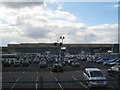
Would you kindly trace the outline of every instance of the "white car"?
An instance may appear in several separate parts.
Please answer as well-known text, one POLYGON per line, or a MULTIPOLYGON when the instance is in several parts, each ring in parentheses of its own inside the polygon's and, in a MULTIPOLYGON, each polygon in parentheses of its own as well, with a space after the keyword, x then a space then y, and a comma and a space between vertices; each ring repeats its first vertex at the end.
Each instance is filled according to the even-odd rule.
POLYGON ((88 83, 89 88, 94 87, 107 87, 107 82, 106 78, 101 70, 97 68, 86 68, 83 73, 84 80, 86 80, 87 85, 88 83))

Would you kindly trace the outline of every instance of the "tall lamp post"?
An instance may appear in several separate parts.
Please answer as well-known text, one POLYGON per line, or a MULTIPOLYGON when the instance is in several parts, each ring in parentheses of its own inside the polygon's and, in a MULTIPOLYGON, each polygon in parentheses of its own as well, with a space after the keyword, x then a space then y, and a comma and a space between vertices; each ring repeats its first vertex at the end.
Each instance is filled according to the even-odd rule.
POLYGON ((63 45, 63 40, 66 38, 64 36, 60 36, 61 41, 62 39, 62 43, 63 45))
POLYGON ((62 51, 61 53, 62 49, 61 51, 62 47, 64 38, 65 40, 65 37, 64 36, 60 36, 60 38, 62 41, 60 44, 61 48, 60 50, 60 55, 63 60, 62 51))

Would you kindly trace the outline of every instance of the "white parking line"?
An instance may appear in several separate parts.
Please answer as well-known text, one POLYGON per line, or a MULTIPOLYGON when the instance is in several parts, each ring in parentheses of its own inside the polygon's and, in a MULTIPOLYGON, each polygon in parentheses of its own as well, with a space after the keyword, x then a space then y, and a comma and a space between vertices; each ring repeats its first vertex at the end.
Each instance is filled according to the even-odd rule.
POLYGON ((37 73, 38 75, 38 70, 37 73))
MULTIPOLYGON (((11 88, 10 90, 11 90, 15 87, 16 83, 15 82, 14 84, 11 88)), ((19 76, 16 80, 16 82, 21 78, 19 76)))
POLYGON ((52 74, 52 71, 49 72, 52 74))
POLYGON ((113 88, 115 87, 108 85, 108 87, 113 88))
MULTIPOLYGON (((63 90, 63 89, 62 85, 58 82, 58 84, 61 89, 62 90, 63 90)), ((58 80, 55 76, 55 80, 58 81, 58 80)))
POLYGON ((63 89, 60 83, 57 84, 60 86, 61 90, 63 90, 63 89))
POLYGON ((58 81, 56 77, 55 76, 55 80, 58 81))
POLYGON ((30 66, 27 68, 30 69, 30 66))
POLYGON ((79 73, 81 72, 79 71, 75 71, 79 73))
POLYGON ((23 75, 25 72, 24 70, 23 75))
MULTIPOLYGON (((80 84, 85 87, 85 88, 89 90, 89 88, 81 82, 77 82, 80 84)), ((78 80, 73 76, 71 77, 75 80, 78 80)))
MULTIPOLYGON (((38 87, 38 83, 36 83, 36 89, 37 90, 38 87)), ((38 81, 38 77, 36 77, 36 82, 38 81)))
POLYGON ((11 72, 8 73, 11 74, 11 72))

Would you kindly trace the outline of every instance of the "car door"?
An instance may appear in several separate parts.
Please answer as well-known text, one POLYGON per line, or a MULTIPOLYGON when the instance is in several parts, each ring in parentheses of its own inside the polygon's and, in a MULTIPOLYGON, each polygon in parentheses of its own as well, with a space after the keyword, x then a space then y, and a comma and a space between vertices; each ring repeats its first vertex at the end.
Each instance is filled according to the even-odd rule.
POLYGON ((83 76, 85 80, 88 80, 88 72, 86 70, 83 72, 83 76))

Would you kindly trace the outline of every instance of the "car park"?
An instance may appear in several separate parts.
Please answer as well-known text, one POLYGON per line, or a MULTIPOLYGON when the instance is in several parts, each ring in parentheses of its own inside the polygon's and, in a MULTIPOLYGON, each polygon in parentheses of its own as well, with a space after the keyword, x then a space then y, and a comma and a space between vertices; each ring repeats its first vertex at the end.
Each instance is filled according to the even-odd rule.
MULTIPOLYGON (((70 66, 67 65, 68 61, 68 60, 72 60, 70 58, 57 60, 56 62, 54 61, 49 63, 49 62, 48 58, 47 60, 41 59, 41 57, 37 57, 29 58, 27 55, 26 58, 22 57, 21 57, 18 59, 17 60, 21 62, 21 66, 23 62, 28 61, 30 66, 27 69, 27 67, 11 67, 13 66, 12 64, 9 68, 3 67, 4 72, 3 77, 3 82, 10 81, 16 82, 17 79, 17 82, 15 86, 13 87, 18 88, 20 87, 18 86, 22 86, 22 88, 27 88, 27 86, 31 88, 32 87, 39 89, 41 88, 35 86, 39 86, 39 83, 34 83, 30 85, 26 85, 25 81, 27 81, 29 84, 28 80, 34 82, 41 80, 42 80, 41 76, 42 78, 43 76, 43 88, 50 88, 48 87, 54 88, 58 87, 59 89, 62 88, 58 86, 62 86, 63 89, 69 88, 72 89, 75 87, 75 89, 79 89, 80 90, 84 89, 94 90, 98 89, 98 87, 107 87, 102 85, 97 85, 96 84, 101 84, 103 80, 104 81, 106 80, 96 77, 93 79, 91 74, 90 74, 91 79, 83 79, 83 72, 84 68, 89 67, 97 67, 104 71, 107 77, 108 81, 108 88, 100 88, 100 90, 112 90, 116 89, 117 85, 117 80, 116 78, 114 82, 111 77, 107 75, 106 70, 111 66, 105 66, 101 64, 98 65, 97 63, 89 62, 80 60, 75 60, 76 58, 73 59, 73 61, 70 66), (80 67, 72 67, 73 62, 75 62, 78 61, 80 63, 80 67), (47 68, 39 68, 45 62, 47 62, 48 66, 47 68), (39 59, 39 62, 42 62, 40 63, 34 63, 34 58, 39 59), (90 86, 89 83, 90 82, 90 83, 94 85, 94 84, 97 86, 90 86), (93 89, 95 88, 90 89, 92 88, 88 89, 90 88, 89 87, 95 87, 97 88, 93 89), (55 66, 60 66, 60 68, 54 67, 55 66), (30 64, 30 60, 29 62, 30 59, 33 63, 30 64), (87 82, 89 84, 88 85, 85 83, 83 82, 87 82), (9 74, 11 76, 8 78, 9 74), (53 83, 48 83, 49 82, 53 82, 53 83), (23 82, 25 83, 21 83, 21 81, 23 82), (46 83, 47 80, 48 81, 47 84, 46 83), (57 82, 57 84, 59 84, 60 85, 56 85, 57 82), (63 72, 64 70, 64 73, 60 73, 63 72), (14 80, 11 79, 13 78, 14 80), (45 79, 45 84, 44 82, 45 79), (55 84, 54 82, 56 82, 55 84), (110 81, 111 80, 113 81, 110 81), (114 88, 111 88, 112 87, 114 88)), ((7 89, 8 88, 13 86, 10 84, 8 84, 8 85, 7 89)), ((4 86, 2 87, 6 87, 7 85, 6 85, 3 83, 4 86)), ((91 57, 89 56, 84 56, 87 57, 91 57)), ((46 58, 45 55, 44 58, 46 58)), ((98 58, 94 59, 95 60, 98 58)), ((53 58, 55 58, 54 56, 53 58)), ((91 60, 93 60, 92 58, 91 60)), ((42 66, 44 67, 44 65, 42 66)))
POLYGON ((107 82, 106 78, 101 70, 97 68, 85 68, 84 72, 83 73, 84 80, 86 80, 86 82, 90 88, 93 87, 106 87, 107 86, 107 82))
POLYGON ((119 77, 117 76, 120 75, 120 65, 117 65, 113 66, 109 69, 107 71, 108 75, 115 77, 119 77))

